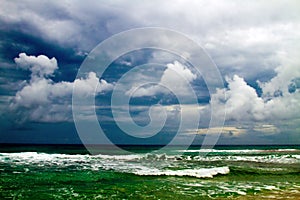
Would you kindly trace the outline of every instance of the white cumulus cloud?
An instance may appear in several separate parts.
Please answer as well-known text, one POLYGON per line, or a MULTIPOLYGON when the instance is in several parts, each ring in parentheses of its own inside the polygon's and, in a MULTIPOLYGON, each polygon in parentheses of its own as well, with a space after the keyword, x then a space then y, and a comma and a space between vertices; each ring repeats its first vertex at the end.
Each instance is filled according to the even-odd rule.
POLYGON ((53 75, 54 71, 58 69, 57 60, 54 58, 49 59, 48 57, 44 55, 34 56, 27 56, 26 53, 20 53, 18 57, 14 59, 15 63, 21 68, 26 70, 30 70, 32 78, 43 77, 45 77, 53 75))
MULTIPOLYGON (((295 87, 293 91, 289 91, 289 86, 297 80, 299 79, 300 75, 299 61, 295 63, 295 58, 291 59, 286 55, 283 60, 281 65, 276 69, 277 75, 270 80, 265 82, 258 82, 262 90, 262 94, 259 96, 254 88, 248 84, 244 79, 237 75, 235 75, 231 78, 227 78, 228 87, 222 90, 218 90, 217 93, 212 95, 212 100, 216 106, 225 105, 226 107, 226 119, 240 122, 253 120, 256 121, 271 121, 276 124, 282 120, 291 120, 299 118, 300 102, 300 93, 298 85, 294 85, 295 87), (226 94, 226 98, 224 99, 224 93, 226 94)), ((213 114, 218 115, 218 112, 213 114)))
POLYGON ((20 53, 18 58, 15 58, 16 64, 23 69, 31 70, 31 79, 25 83, 25 84, 14 96, 11 103, 10 108, 21 115, 22 121, 26 120, 35 121, 50 122, 67 121, 71 120, 71 101, 74 83, 76 83, 77 90, 83 98, 89 95, 98 94, 104 91, 111 90, 113 85, 102 79, 100 81, 95 72, 90 72, 85 79, 77 79, 73 82, 68 82, 64 81, 56 82, 46 76, 53 76, 56 69, 58 69, 57 62, 55 58, 50 59, 46 56, 42 55, 38 56, 28 56, 24 53, 20 53), (94 86, 97 85, 96 91, 94 91, 94 86))
MULTIPOLYGON (((220 110, 224 107, 220 105, 225 103, 226 109, 226 120, 236 120, 238 121, 248 119, 246 120, 257 119, 263 119, 262 112, 264 106, 264 102, 262 98, 258 97, 256 90, 247 84, 244 79, 236 75, 232 78, 227 78, 228 85, 228 89, 218 90, 216 94, 212 95, 212 101, 221 108, 216 110, 223 112, 220 110), (224 92, 226 96, 224 100, 224 92)), ((218 113, 213 113, 218 115, 218 113)))
POLYGON ((170 63, 166 65, 167 67, 163 73, 157 85, 153 85, 149 87, 143 87, 145 86, 140 87, 134 86, 128 91, 125 93, 133 97, 151 96, 155 95, 159 93, 168 93, 171 91, 178 95, 178 94, 183 95, 189 95, 191 92, 191 82, 195 80, 198 76, 195 74, 186 66, 177 61, 173 62, 175 63, 170 63))

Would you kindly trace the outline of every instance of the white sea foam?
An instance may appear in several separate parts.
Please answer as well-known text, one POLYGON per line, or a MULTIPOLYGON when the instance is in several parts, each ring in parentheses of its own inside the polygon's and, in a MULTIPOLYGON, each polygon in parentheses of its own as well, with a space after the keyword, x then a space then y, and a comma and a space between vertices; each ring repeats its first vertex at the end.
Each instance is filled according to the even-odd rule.
POLYGON ((273 149, 269 150, 257 149, 243 149, 237 150, 239 149, 234 150, 230 149, 192 149, 188 150, 177 150, 177 152, 192 153, 256 153, 273 152, 292 152, 299 151, 300 153, 300 149, 273 149))
POLYGON ((296 159, 300 160, 300 155, 292 155, 292 157, 296 158, 296 159))
POLYGON ((271 154, 269 155, 225 155, 205 156, 195 156, 191 159, 193 160, 197 160, 202 162, 213 161, 221 161, 228 162, 226 161, 232 162, 230 161, 242 162, 269 163, 288 164, 300 164, 300 155, 294 154, 284 154, 280 155, 276 154, 271 154))
MULTIPOLYGON (((188 176, 200 178, 207 178, 219 174, 229 174, 229 167, 212 166, 211 162, 217 161, 222 163, 223 166, 232 164, 232 162, 250 162, 273 163, 300 164, 300 155, 296 154, 292 155, 285 154, 281 155, 274 154, 270 155, 229 155, 203 156, 180 155, 152 154, 140 154, 118 155, 79 155, 57 154, 52 154, 32 152, 22 152, 20 153, 0 153, 0 163, 10 164, 12 166, 20 166, 24 169, 31 167, 38 167, 53 166, 60 170, 67 168, 70 166, 75 170, 91 170, 95 171, 104 170, 112 170, 123 173, 132 173, 138 175, 145 175, 158 176, 162 175, 169 176, 188 176)), ((274 169, 269 167, 268 169, 274 169)))
POLYGON ((91 170, 96 171, 101 170, 114 170, 119 172, 132 173, 138 175, 147 175, 158 176, 162 175, 169 176, 188 176, 200 178, 210 178, 218 174, 225 174, 229 173, 229 167, 215 167, 195 169, 191 169, 191 167, 184 167, 184 161, 178 162, 173 171, 172 167, 174 162, 169 160, 176 158, 173 156, 168 156, 164 154, 159 155, 151 154, 114 155, 99 155, 95 156, 89 155, 78 155, 56 154, 52 154, 32 152, 23 152, 21 153, 0 153, 0 162, 9 164, 22 166, 24 169, 28 166, 39 167, 52 166, 50 165, 56 166, 58 169, 70 167, 80 170, 91 170), (179 166, 182 170, 177 170, 179 166))
POLYGON ((266 185, 264 188, 264 189, 269 190, 278 190, 278 188, 272 185, 266 185))
POLYGON ((177 150, 178 152, 193 153, 246 153, 261 152, 261 150, 244 149, 242 150, 223 150, 219 149, 221 150, 215 149, 193 149, 191 150, 177 150))
POLYGON ((132 160, 136 160, 141 158, 144 157, 144 156, 140 154, 140 155, 135 154, 125 155, 106 155, 100 154, 93 157, 97 157, 102 159, 106 159, 121 160, 128 160, 128 161, 132 160))
POLYGON ((225 167, 205 168, 197 169, 193 169, 173 170, 169 170, 149 169, 144 169, 133 172, 133 173, 138 175, 157 176, 163 176, 161 175, 170 176, 187 176, 199 178, 214 178, 212 177, 218 174, 228 174, 230 171, 228 167, 227 166, 225 167))
POLYGON ((200 161, 202 162, 221 161, 253 162, 270 163, 284 163, 289 164, 296 163, 300 163, 300 154, 281 154, 259 155, 226 155, 204 156, 175 155, 157 154, 140 154, 118 155, 104 155, 100 154, 95 156, 93 155, 80 155, 58 154, 52 154, 32 152, 22 152, 20 153, 0 153, 0 161, 5 162, 13 162, 15 161, 27 163, 54 163, 58 165, 63 164, 74 163, 81 163, 79 164, 88 163, 109 163, 114 164, 122 162, 127 163, 131 162, 140 163, 148 163, 156 161, 165 161, 171 163, 179 162, 200 161))
POLYGON ((276 182, 275 181, 273 185, 266 184, 262 182, 248 181, 250 182, 235 182, 237 181, 230 182, 226 182, 220 181, 217 182, 215 181, 202 180, 196 183, 187 183, 189 184, 183 183, 183 185, 189 190, 194 190, 192 191, 199 190, 205 192, 209 191, 209 194, 213 195, 214 194, 235 193, 241 195, 247 195, 247 191, 254 191, 252 190, 258 191, 267 190, 272 191, 272 194, 281 193, 281 187, 286 188, 284 187, 288 187, 290 188, 289 192, 291 193, 295 191, 294 193, 300 193, 299 189, 298 191, 299 185, 295 184, 290 185, 292 184, 289 182, 276 182), (214 188, 211 188, 213 184, 214 188))
POLYGON ((300 149, 277 149, 274 151, 300 151, 300 149))

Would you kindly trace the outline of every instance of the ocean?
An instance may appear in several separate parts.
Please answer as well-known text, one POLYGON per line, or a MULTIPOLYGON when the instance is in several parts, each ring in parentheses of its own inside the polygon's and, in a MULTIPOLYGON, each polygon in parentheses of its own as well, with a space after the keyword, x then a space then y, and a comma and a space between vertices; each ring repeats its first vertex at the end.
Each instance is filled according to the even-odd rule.
POLYGON ((173 146, 159 150, 159 146, 124 146, 127 152, 106 148, 104 152, 92 156, 83 146, 61 145, 0 145, 0 199, 174 199, 294 199, 300 199, 300 146, 217 146, 212 149, 204 149, 194 146, 186 150, 178 146, 173 146))

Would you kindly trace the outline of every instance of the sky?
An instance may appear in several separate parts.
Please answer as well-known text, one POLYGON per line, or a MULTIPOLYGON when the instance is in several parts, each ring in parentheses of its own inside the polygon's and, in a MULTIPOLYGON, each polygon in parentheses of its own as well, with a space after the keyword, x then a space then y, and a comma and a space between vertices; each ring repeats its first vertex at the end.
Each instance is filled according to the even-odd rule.
MULTIPOLYGON (((207 135, 218 137, 217 144, 300 144, 300 4, 298 0, 252 1, 198 1, 188 0, 144 1, 128 0, 106 1, 37 1, 0 1, 0 143, 49 143, 58 144, 99 143, 110 141, 115 144, 169 144, 176 135, 179 142, 201 144, 207 135), (164 46, 169 44, 170 48, 160 49, 144 48, 126 52, 113 60, 102 73, 98 73, 105 65, 99 61, 93 67, 83 70, 84 61, 99 55, 92 51, 100 44, 125 31, 149 27, 154 27, 173 31, 197 44, 216 66, 224 85, 209 91, 213 78, 207 76, 207 66, 194 66, 189 59, 197 54, 196 49, 190 48, 187 56, 183 53, 179 55, 167 50, 175 46, 179 49, 186 49, 187 43, 153 34, 134 35, 126 42, 119 40, 117 44, 119 49, 148 40, 164 46), (106 136, 100 136, 96 134, 92 124, 94 116, 106 136), (83 120, 87 124, 84 130, 79 130, 77 120, 83 120), (78 102, 76 113, 74 112, 74 86, 78 102), (226 112, 223 124, 210 123, 212 119, 221 120, 226 112), (200 74, 197 67, 204 69, 200 74)), ((106 49, 108 54, 117 49, 113 46, 106 49)))

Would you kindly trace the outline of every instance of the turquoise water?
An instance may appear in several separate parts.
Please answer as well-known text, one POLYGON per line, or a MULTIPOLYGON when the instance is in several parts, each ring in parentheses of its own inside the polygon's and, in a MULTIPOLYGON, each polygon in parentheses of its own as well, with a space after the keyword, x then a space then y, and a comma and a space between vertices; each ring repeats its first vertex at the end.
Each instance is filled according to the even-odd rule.
POLYGON ((130 152, 126 153, 108 149, 97 155, 90 155, 83 147, 77 146, 1 146, 0 151, 0 170, 1 174, 0 187, 0 199, 25 199, 225 199, 229 198, 252 199, 284 199, 289 197, 295 199, 300 198, 300 146, 248 146, 216 147, 212 150, 195 147, 185 150, 179 147, 170 147, 161 151, 154 151, 154 147, 125 147, 130 152))

